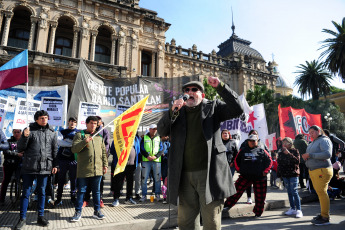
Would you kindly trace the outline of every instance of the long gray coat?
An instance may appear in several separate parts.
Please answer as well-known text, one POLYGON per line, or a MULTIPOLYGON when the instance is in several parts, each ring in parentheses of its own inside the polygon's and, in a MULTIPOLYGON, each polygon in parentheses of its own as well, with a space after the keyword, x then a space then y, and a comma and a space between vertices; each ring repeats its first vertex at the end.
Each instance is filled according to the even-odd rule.
MULTIPOLYGON (((216 89, 219 95, 223 98, 224 102, 219 100, 209 101, 205 99, 202 102, 201 117, 203 133, 207 142, 208 150, 208 155, 206 191, 206 204, 210 203, 214 200, 220 200, 230 196, 236 193, 226 155, 226 150, 221 138, 220 122, 240 116, 243 111, 242 104, 238 101, 238 96, 235 92, 231 90, 229 86, 220 84, 216 89)), ((184 149, 186 137, 186 114, 185 107, 182 107, 179 115, 173 124, 171 124, 170 115, 170 111, 167 111, 158 123, 158 133, 163 136, 170 136, 171 142, 171 147, 169 151, 169 171, 168 175, 170 195, 168 198, 169 203, 177 205, 177 200, 182 170, 184 149), (171 125, 171 134, 170 132, 171 125)))

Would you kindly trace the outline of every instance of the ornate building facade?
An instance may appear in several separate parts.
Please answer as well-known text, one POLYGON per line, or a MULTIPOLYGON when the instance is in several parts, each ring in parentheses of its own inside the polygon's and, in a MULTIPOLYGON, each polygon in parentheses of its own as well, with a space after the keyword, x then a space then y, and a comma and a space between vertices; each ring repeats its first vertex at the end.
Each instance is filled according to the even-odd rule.
POLYGON ((1 13, 0 18, 0 64, 4 63, 24 49, 29 49, 29 84, 36 86, 68 85, 70 93, 73 89, 80 58, 86 60, 87 64, 100 75, 106 78, 146 76, 167 78, 194 75, 199 75, 201 79, 209 75, 214 75, 231 85, 233 89, 240 94, 257 84, 267 85, 271 89, 275 89, 278 75, 271 64, 267 64, 259 52, 250 47, 250 42, 240 38, 233 32, 230 38, 218 46, 219 50, 206 54, 198 50, 196 45, 187 49, 177 45, 174 39, 167 43, 165 39, 165 33, 169 28, 170 24, 157 16, 157 12, 139 7, 139 0, 0 0, 1 13))

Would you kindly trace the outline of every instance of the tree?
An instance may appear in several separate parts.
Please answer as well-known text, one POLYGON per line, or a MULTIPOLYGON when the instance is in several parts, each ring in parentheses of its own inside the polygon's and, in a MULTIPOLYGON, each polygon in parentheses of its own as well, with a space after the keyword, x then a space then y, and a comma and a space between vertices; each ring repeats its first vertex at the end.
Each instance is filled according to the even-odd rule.
POLYGON ((274 99, 274 90, 268 89, 266 85, 255 85, 254 90, 250 89, 247 92, 246 100, 250 106, 257 104, 262 103, 266 104, 273 103, 274 99))
POLYGON ((294 82, 294 86, 298 86, 298 92, 300 92, 303 98, 307 96, 311 95, 313 100, 318 100, 321 95, 328 95, 330 91, 330 81, 333 77, 323 68, 323 63, 319 63, 316 59, 310 62, 306 61, 306 65, 302 64, 296 67, 300 69, 295 72, 299 74, 294 82))
POLYGON ((333 21, 332 22, 335 27, 337 31, 333 31, 328 29, 324 29, 321 31, 328 34, 334 37, 326 39, 322 42, 323 44, 320 49, 328 48, 320 54, 320 58, 325 58, 324 63, 325 67, 333 74, 338 74, 345 82, 345 17, 344 17, 341 25, 333 21))
POLYGON ((210 85, 208 84, 207 79, 208 78, 204 78, 203 81, 204 90, 205 98, 211 100, 217 99, 221 99, 222 100, 218 94, 217 93, 216 89, 215 89, 210 85))

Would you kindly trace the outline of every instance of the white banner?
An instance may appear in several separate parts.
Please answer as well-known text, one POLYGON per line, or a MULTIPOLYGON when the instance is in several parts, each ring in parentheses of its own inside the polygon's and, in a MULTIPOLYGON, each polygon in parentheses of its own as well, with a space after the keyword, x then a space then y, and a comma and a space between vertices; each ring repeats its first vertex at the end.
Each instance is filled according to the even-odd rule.
POLYGON ((4 98, 0 97, 0 129, 2 129, 4 122, 5 117, 7 110, 8 104, 8 100, 4 98))
POLYGON ((101 106, 97 104, 85 102, 80 102, 79 106, 78 121, 77 127, 79 130, 86 129, 86 118, 89 116, 96 116, 100 114, 100 112, 101 106))
POLYGON ((29 108, 28 109, 28 122, 26 114, 27 112, 26 103, 26 99, 21 98, 17 100, 17 102, 13 124, 13 129, 20 129, 22 130, 28 126, 31 122, 35 122, 34 119, 34 115, 36 111, 40 110, 41 102, 39 101, 33 100, 29 100, 28 103, 29 108))
POLYGON ((266 139, 266 142, 265 143, 268 148, 270 151, 275 150, 277 150, 276 141, 276 133, 271 133, 273 134, 269 134, 266 139))
POLYGON ((64 124, 63 118, 64 104, 64 100, 60 98, 44 97, 42 97, 42 102, 41 109, 47 111, 49 115, 49 119, 48 123, 53 126, 63 126, 64 124))
POLYGON ((264 143, 268 134, 267 122, 266 119, 264 106, 262 103, 250 107, 247 102, 243 94, 239 98, 243 105, 244 109, 244 113, 238 118, 226 121, 221 124, 221 129, 228 129, 233 137, 233 139, 237 140, 238 147, 246 140, 250 131, 254 129, 258 131, 259 137, 264 143))

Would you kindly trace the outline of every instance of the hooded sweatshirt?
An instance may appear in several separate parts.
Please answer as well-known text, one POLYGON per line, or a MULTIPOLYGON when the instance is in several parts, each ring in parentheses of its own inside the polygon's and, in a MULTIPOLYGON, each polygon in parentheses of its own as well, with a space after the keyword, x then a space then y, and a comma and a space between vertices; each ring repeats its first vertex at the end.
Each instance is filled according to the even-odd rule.
POLYGON ((307 153, 309 153, 309 158, 305 163, 309 170, 313 170, 321 168, 331 168, 332 166, 330 159, 332 155, 332 145, 331 141, 328 137, 321 135, 316 139, 312 142, 312 143, 308 145, 306 152, 307 153))

